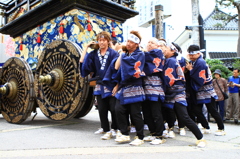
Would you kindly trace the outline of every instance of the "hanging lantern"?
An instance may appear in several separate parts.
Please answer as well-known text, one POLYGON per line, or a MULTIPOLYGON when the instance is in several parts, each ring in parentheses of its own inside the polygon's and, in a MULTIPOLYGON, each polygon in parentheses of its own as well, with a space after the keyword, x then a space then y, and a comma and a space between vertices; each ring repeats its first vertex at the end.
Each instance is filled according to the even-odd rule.
POLYGON ((23 49, 23 45, 21 41, 19 48, 20 51, 24 50, 23 49))
POLYGON ((93 30, 92 29, 90 22, 88 20, 87 30, 89 31, 93 30))
POLYGON ((116 37, 116 34, 113 27, 112 29, 112 37, 116 37))
POLYGON ((37 42, 37 43, 41 43, 41 36, 40 35, 42 34, 38 33, 37 42))
POLYGON ((64 24, 62 23, 60 23, 59 33, 62 34, 64 33, 64 24))
POLYGON ((90 18, 90 16, 88 12, 87 15, 88 13, 88 17, 87 24, 88 22, 87 27, 88 32, 89 31, 93 30, 92 29, 90 18))
POLYGON ((112 37, 116 37, 115 29, 114 26, 114 20, 112 20, 112 37))
POLYGON ((22 39, 23 39, 21 35, 20 38, 19 50, 22 51, 23 49, 22 39))

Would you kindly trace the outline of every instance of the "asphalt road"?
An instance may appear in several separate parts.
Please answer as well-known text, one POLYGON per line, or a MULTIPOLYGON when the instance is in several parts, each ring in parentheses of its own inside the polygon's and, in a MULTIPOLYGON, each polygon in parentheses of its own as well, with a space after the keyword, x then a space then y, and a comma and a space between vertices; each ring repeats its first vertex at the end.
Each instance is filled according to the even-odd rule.
MULTIPOLYGON (((225 123, 226 136, 216 136, 213 134, 207 134, 203 136, 207 141, 207 147, 203 148, 197 148, 195 144, 196 140, 192 133, 188 130, 186 136, 181 136, 177 133, 175 139, 167 139, 166 143, 159 145, 151 145, 147 142, 140 146, 131 146, 127 143, 123 144, 116 143, 113 139, 107 140, 100 140, 101 135, 95 135, 94 133, 100 126, 100 124, 97 110, 93 108, 88 115, 80 119, 73 119, 65 121, 53 121, 44 116, 39 109, 37 110, 38 114, 34 120, 31 120, 34 114, 21 124, 11 124, 6 122, 4 118, 0 114, 0 158, 17 158, 26 159, 30 158, 39 159, 43 158, 56 159, 80 158, 87 159, 122 159, 143 159, 147 158, 152 159, 158 158, 170 159, 168 158, 181 159, 181 158, 188 159, 236 159, 240 158, 240 124, 236 125, 232 122, 225 123)), ((213 133, 217 130, 217 126, 214 122, 209 124, 213 133)), ((131 138, 134 138, 135 134, 131 134, 131 138)), ((144 131, 146 135, 149 131, 144 131)))

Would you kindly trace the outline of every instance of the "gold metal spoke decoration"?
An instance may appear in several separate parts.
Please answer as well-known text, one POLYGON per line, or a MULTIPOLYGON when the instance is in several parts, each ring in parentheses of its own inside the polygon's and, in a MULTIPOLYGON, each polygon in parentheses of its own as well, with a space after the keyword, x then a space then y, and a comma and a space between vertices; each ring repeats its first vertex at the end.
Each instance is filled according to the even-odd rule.
POLYGON ((80 47, 76 44, 70 41, 66 40, 56 40, 49 44, 40 55, 38 65, 36 69, 35 80, 35 92, 37 97, 37 101, 40 108, 44 115, 51 119, 56 120, 62 120, 71 118, 75 116, 80 112, 86 100, 88 93, 89 87, 87 82, 87 78, 82 78, 80 74, 80 67, 79 60, 81 55, 81 51, 80 47))
POLYGON ((0 78, 1 80, 3 85, 1 85, 0 91, 1 97, 0 99, 2 115, 8 122, 13 123, 20 123, 26 120, 27 118, 31 113, 33 108, 35 96, 34 93, 34 88, 33 86, 34 80, 32 72, 27 62, 20 58, 14 57, 10 57, 5 63, 2 69, 1 77, 0 78))

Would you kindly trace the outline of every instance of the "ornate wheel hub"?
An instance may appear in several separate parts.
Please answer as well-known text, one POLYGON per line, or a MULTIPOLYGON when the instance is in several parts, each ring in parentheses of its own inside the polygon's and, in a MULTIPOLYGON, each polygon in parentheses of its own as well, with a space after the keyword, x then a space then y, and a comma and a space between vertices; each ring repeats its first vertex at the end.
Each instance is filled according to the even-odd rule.
POLYGON ((14 100, 16 97, 17 96, 18 82, 17 80, 13 78, 14 79, 12 79, 1 87, 0 89, 0 93, 4 95, 9 99, 10 99, 14 100))
POLYGON ((61 69, 57 69, 57 68, 53 70, 48 74, 44 76, 41 75, 39 78, 39 82, 42 83, 46 84, 54 91, 59 91, 63 88, 64 82, 64 74, 61 69))

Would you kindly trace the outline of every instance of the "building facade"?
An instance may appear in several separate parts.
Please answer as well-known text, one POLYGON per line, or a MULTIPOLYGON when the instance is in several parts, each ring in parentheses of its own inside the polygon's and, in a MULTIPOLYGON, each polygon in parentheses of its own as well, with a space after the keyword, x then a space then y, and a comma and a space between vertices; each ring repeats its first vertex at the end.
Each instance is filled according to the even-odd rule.
MULTIPOLYGON (((217 19, 215 15, 224 14, 227 16, 227 14, 221 11, 214 10, 205 20, 204 18, 203 26, 204 32, 204 36, 206 52, 206 59, 214 59, 229 58, 236 57, 237 55, 238 32, 238 20, 236 19, 231 20, 229 23, 225 24, 223 19, 217 19)), ((187 51, 188 46, 192 44, 192 32, 191 28, 186 27, 186 29, 179 35, 175 41, 175 42, 179 44, 183 51, 183 54, 185 55, 187 54, 186 49, 187 51)))

